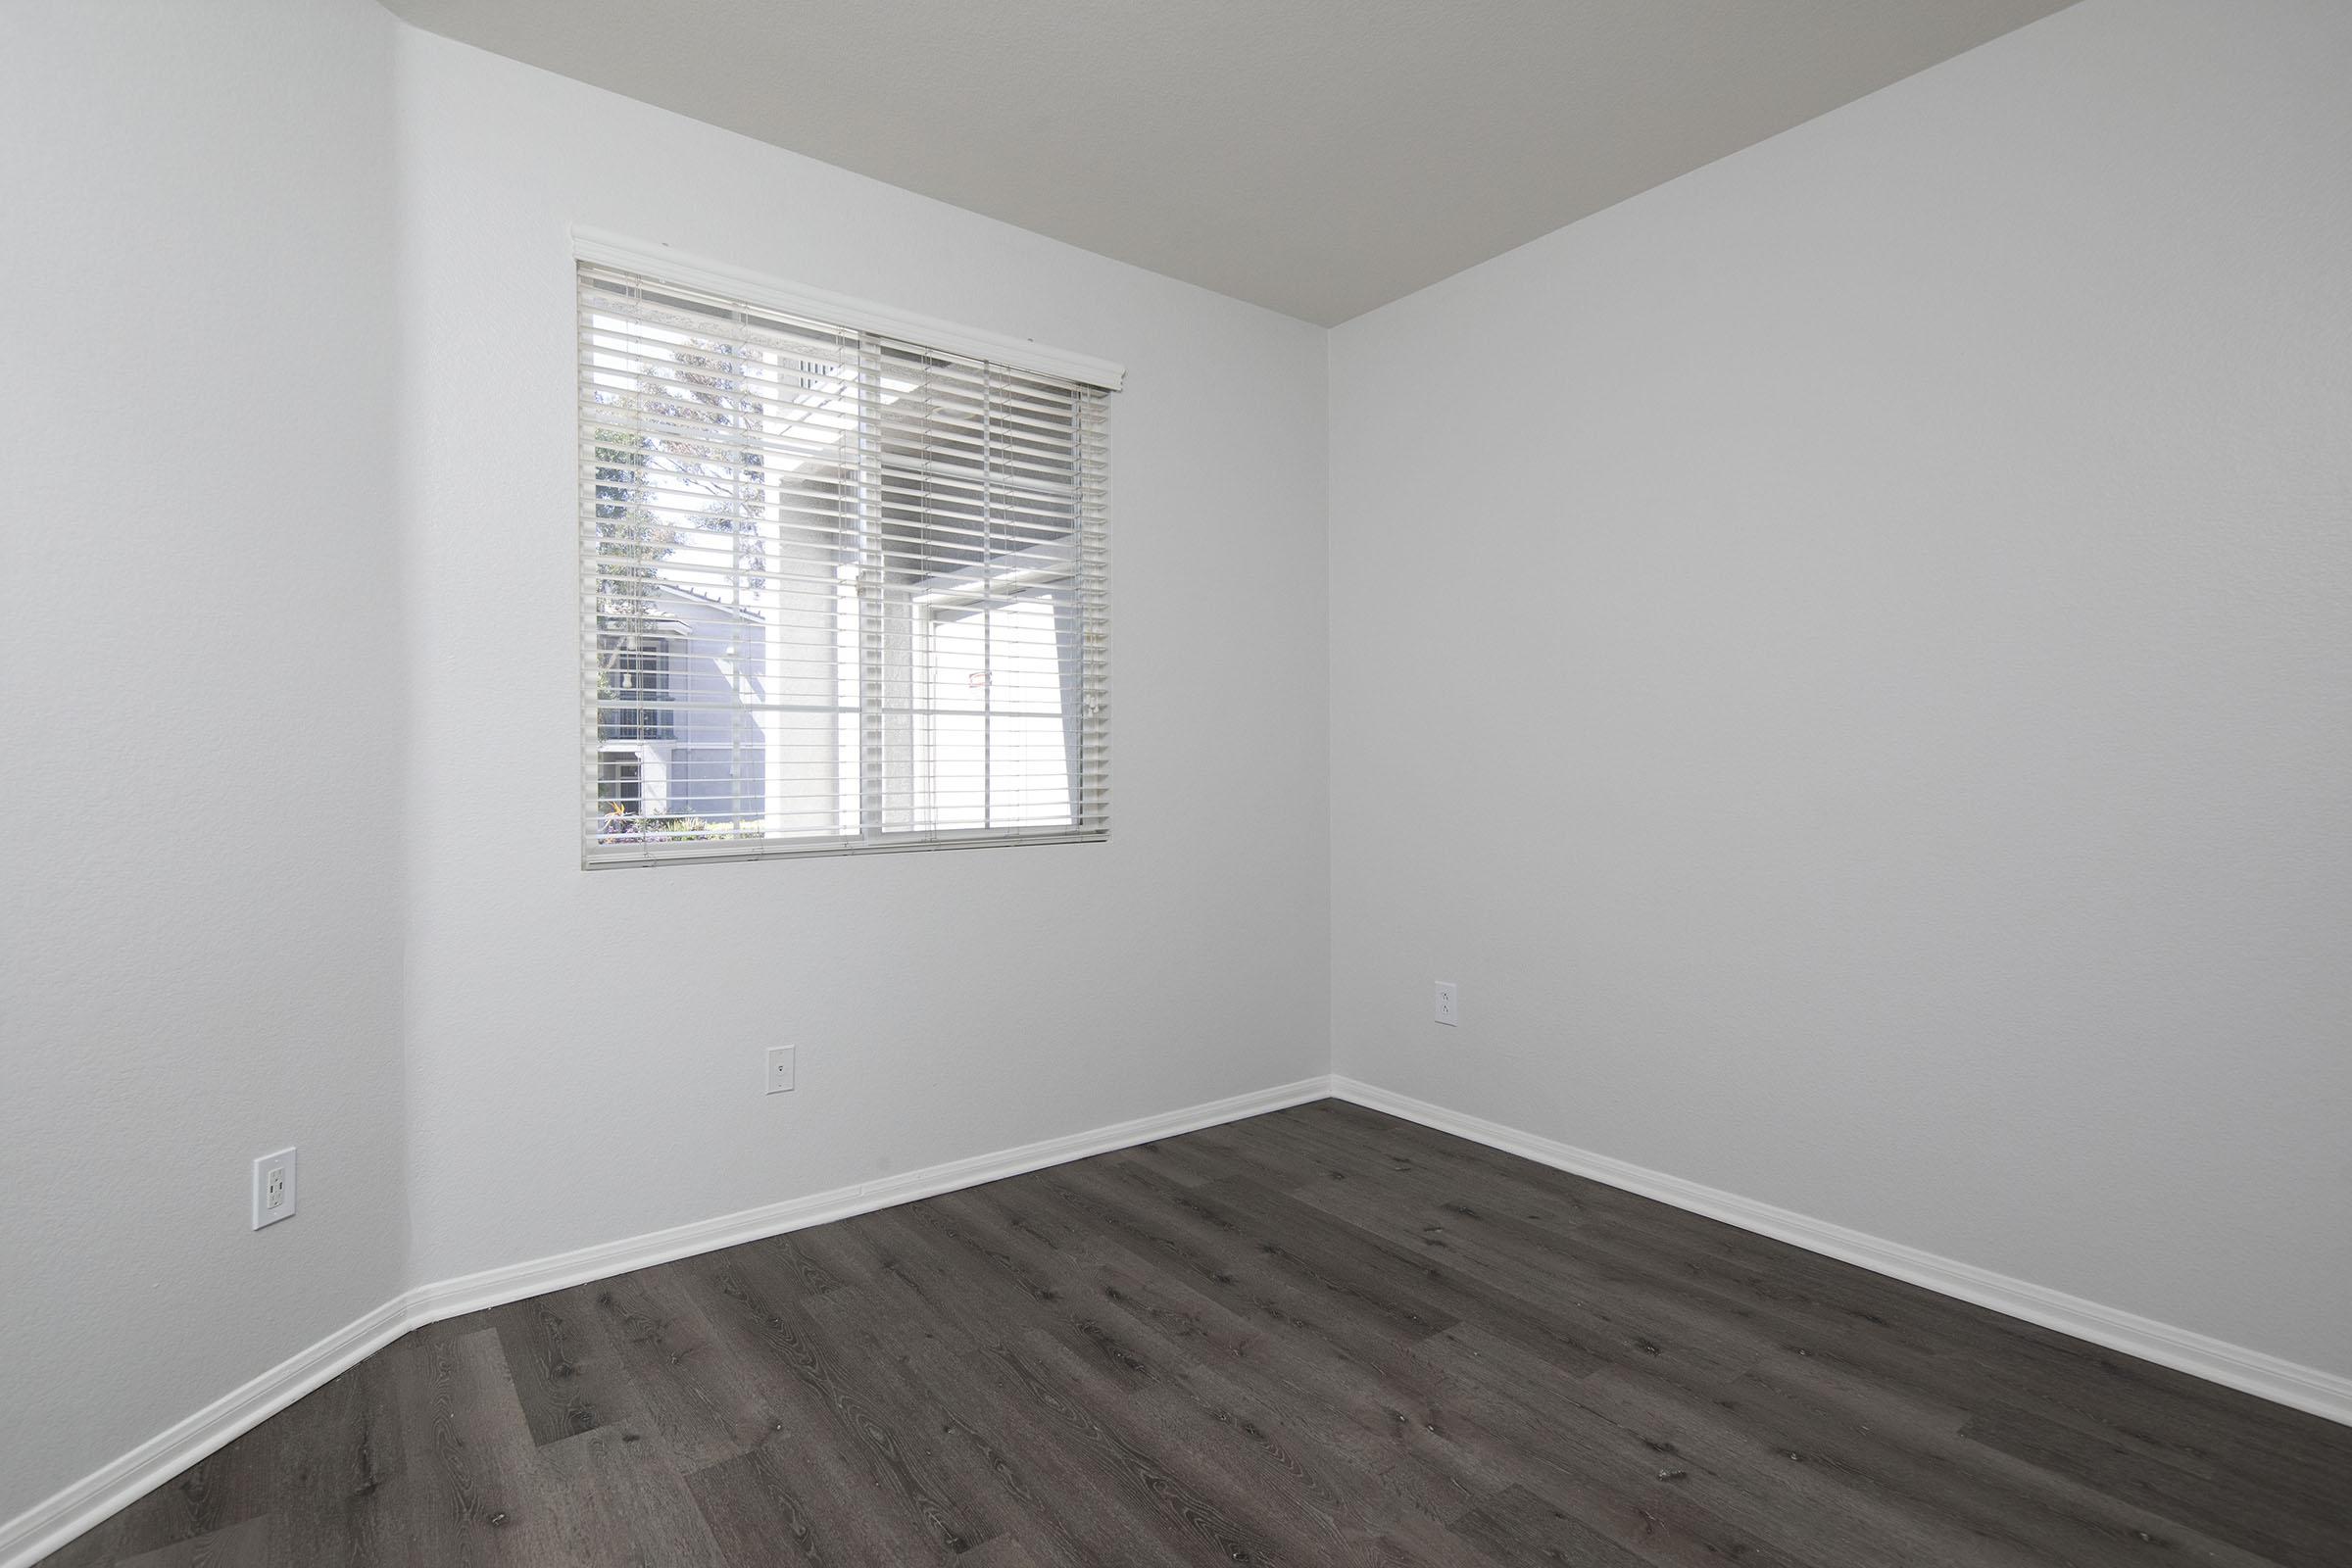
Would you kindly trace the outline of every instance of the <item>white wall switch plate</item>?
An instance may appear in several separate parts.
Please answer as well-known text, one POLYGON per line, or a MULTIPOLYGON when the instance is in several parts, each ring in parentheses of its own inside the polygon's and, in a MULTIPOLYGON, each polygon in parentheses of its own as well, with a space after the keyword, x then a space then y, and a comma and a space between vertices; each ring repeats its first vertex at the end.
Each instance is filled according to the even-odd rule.
POLYGON ((766 1053, 766 1093, 772 1094, 792 1091, 795 1087, 795 1052, 793 1047, 770 1047, 766 1053))
POLYGON ((1455 982, 1440 980, 1435 983, 1434 1016, 1438 1023, 1449 1026, 1458 1025, 1458 1011, 1455 982))
POLYGON ((290 1147, 276 1152, 256 1158, 252 1166, 251 1224, 255 1230, 290 1217, 296 1212, 298 1196, 298 1152, 290 1147))

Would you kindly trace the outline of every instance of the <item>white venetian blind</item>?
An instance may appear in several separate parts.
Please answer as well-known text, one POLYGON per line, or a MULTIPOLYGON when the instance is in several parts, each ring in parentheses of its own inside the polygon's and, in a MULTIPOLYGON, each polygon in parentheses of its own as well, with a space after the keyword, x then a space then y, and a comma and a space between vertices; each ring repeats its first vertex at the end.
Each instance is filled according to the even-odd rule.
POLYGON ((577 267, 585 863, 592 864, 1102 838, 1107 831, 1105 648, 1106 393, 1095 386, 750 304, 586 260, 577 267))

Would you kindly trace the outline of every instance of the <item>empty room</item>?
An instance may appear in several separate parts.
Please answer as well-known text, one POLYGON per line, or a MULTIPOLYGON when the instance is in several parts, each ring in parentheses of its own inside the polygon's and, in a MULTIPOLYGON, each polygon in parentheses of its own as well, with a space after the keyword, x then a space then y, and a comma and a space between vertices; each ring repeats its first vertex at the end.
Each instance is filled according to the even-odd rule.
POLYGON ((0 377, 13 820, 0 880, 0 1568, 2352 1568, 2352 3, 2310 0, 0 0, 0 377))

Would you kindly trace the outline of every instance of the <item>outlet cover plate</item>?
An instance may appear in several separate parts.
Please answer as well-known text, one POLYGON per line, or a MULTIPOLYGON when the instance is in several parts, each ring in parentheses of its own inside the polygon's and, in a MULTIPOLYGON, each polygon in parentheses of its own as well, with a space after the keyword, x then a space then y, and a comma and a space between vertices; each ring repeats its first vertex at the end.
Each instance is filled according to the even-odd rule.
POLYGON ((254 1231, 291 1217, 297 1212, 298 1191, 298 1151, 290 1147, 255 1159, 252 1166, 251 1224, 254 1231))
POLYGON ((1442 1025, 1454 1026, 1458 1024, 1458 1010, 1456 987, 1455 982, 1441 980, 1435 983, 1434 1013, 1435 1020, 1442 1025))
POLYGON ((766 1093, 774 1094, 792 1091, 796 1086, 795 1050, 791 1047, 770 1047, 766 1053, 766 1093))

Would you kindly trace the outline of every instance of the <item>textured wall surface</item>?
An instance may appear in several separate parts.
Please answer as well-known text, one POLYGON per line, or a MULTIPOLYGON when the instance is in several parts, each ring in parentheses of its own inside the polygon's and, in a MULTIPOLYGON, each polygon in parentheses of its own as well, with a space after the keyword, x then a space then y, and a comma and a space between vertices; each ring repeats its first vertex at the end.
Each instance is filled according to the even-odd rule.
POLYGON ((154 3, 9 7, 0 69, 0 292, 7 318, 0 521, 6 553, 9 826, 0 870, 0 1521, 395 1295, 406 1282, 400 1042, 402 642, 393 393, 391 19, 364 0, 270 0, 203 7, 154 3), (247 1230, 249 1160, 290 1142, 302 1148, 300 1214, 258 1234, 247 1230))
POLYGON ((1334 1027, 1339 1070, 1545 1136, 2339 1373, 2352 1370, 2352 11, 2334 3, 2092 0, 1333 332, 1334 1027), (1460 1028, 1431 1024, 1431 978, 1460 982, 1460 1028))
POLYGON ((460 805, 411 837, 410 1070, 418 1279, 436 1279, 1319 1074, 1327 1068, 1323 332, 437 36, 402 34, 409 435, 416 486, 408 578, 416 664, 411 797, 460 805), (579 868, 573 319, 568 226, 622 232, 808 285, 1124 363, 1129 384, 1112 402, 1112 836, 1107 844, 583 872, 579 868), (800 1089, 771 1099, 758 1092, 767 1044, 797 1046, 800 1089))

